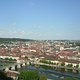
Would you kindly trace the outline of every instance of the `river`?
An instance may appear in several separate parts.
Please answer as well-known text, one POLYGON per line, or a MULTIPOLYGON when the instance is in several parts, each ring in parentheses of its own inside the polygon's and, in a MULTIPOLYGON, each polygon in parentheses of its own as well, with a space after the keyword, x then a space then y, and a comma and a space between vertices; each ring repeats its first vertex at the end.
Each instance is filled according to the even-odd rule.
POLYGON ((40 73, 38 74, 45 74, 47 76, 47 80, 62 80, 66 77, 77 78, 77 80, 80 80, 80 74, 72 73, 67 72, 63 72, 57 71, 53 69, 44 69, 43 67, 39 67, 37 68, 34 66, 26 66, 21 69, 30 70, 36 70, 40 73))

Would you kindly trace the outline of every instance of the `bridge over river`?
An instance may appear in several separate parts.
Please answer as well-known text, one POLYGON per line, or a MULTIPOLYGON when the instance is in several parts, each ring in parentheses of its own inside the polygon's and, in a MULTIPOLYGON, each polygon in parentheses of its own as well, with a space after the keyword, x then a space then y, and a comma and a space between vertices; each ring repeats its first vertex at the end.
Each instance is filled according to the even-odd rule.
POLYGON ((80 71, 80 68, 72 67, 65 66, 55 65, 48 64, 35 61, 36 62, 28 61, 23 61, 23 62, 11 64, 7 66, 0 67, 0 71, 1 70, 12 67, 18 66, 20 69, 21 66, 25 66, 31 64, 39 65, 43 65, 52 67, 61 68, 69 69, 76 70, 80 71))

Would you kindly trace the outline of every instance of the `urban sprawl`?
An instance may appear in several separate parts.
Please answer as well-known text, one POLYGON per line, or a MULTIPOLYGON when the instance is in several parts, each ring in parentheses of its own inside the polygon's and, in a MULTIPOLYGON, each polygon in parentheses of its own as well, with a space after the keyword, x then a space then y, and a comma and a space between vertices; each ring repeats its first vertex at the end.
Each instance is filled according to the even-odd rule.
POLYGON ((5 43, 4 42, 3 40, 0 44, 0 70, 4 70, 7 74, 9 76, 15 79, 18 73, 14 70, 16 66, 19 68, 26 65, 27 64, 33 63, 33 64, 40 65, 45 65, 54 67, 55 70, 63 70, 63 72, 65 68, 65 71, 69 71, 71 69, 73 73, 77 73, 75 72, 79 73, 80 69, 79 71, 80 67, 80 41, 76 40, 39 40, 23 41, 19 41, 15 40, 17 41, 9 41, 5 43), (13 66, 14 64, 15 66, 15 67, 13 66), (25 64, 23 63, 27 63, 25 64))

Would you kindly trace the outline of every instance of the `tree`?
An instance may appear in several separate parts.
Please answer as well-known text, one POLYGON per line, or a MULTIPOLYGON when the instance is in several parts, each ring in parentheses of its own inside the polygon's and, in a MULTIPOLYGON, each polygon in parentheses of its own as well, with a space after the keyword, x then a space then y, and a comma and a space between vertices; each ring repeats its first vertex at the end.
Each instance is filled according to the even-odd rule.
POLYGON ((12 67, 9 67, 9 69, 10 71, 12 67))
POLYGON ((44 74, 40 76, 40 80, 47 80, 47 78, 45 74, 44 74))
POLYGON ((79 68, 79 64, 78 65, 77 63, 76 68, 79 68))
POLYGON ((9 60, 9 58, 5 58, 5 60, 9 60))
POLYGON ((5 73, 2 71, 0 71, 0 80, 14 80, 12 78, 8 77, 7 77, 6 73, 5 73))
POLYGON ((14 80, 12 78, 8 77, 7 76, 6 80, 14 80))
POLYGON ((18 71, 17 65, 15 65, 15 71, 18 71))
POLYGON ((25 55, 25 59, 28 59, 27 55, 26 57, 25 55))
MULTIPOLYGON (((68 64, 67 67, 73 67, 73 64, 68 64)), ((68 72, 73 72, 73 69, 68 69, 68 72)))
POLYGON ((65 63, 61 63, 61 66, 65 66, 65 63))
POLYGON ((20 64, 20 67, 22 67, 22 64, 20 64))
POLYGON ((11 59, 10 57, 9 61, 13 61, 12 57, 11 59))
POLYGON ((19 77, 18 75, 18 80, 39 80, 39 76, 37 71, 33 71, 29 70, 30 71, 23 70, 22 72, 21 70, 19 77))
MULTIPOLYGON (((61 68, 61 71, 64 72, 65 72, 65 68, 61 68)), ((61 66, 65 66, 65 63, 61 63, 61 66)))
POLYGON ((13 59, 13 61, 18 61, 15 59, 13 59))
MULTIPOLYGON (((75 67, 75 68, 79 68, 79 64, 78 63, 75 67)), ((77 75, 79 72, 79 70, 76 70, 77 75)))

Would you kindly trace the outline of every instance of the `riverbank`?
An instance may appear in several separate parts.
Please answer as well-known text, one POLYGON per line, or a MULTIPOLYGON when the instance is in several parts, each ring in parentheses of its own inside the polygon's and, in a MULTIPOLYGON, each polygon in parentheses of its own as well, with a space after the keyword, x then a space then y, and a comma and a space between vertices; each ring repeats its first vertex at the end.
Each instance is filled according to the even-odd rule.
POLYGON ((80 80, 80 74, 71 73, 67 72, 61 72, 53 69, 53 68, 46 66, 42 66, 36 67, 33 65, 30 65, 23 67, 20 69, 19 70, 19 71, 24 70, 36 70, 40 73, 38 74, 45 74, 46 75, 48 80, 61 80, 67 77, 73 78, 77 78, 75 79, 80 80))

